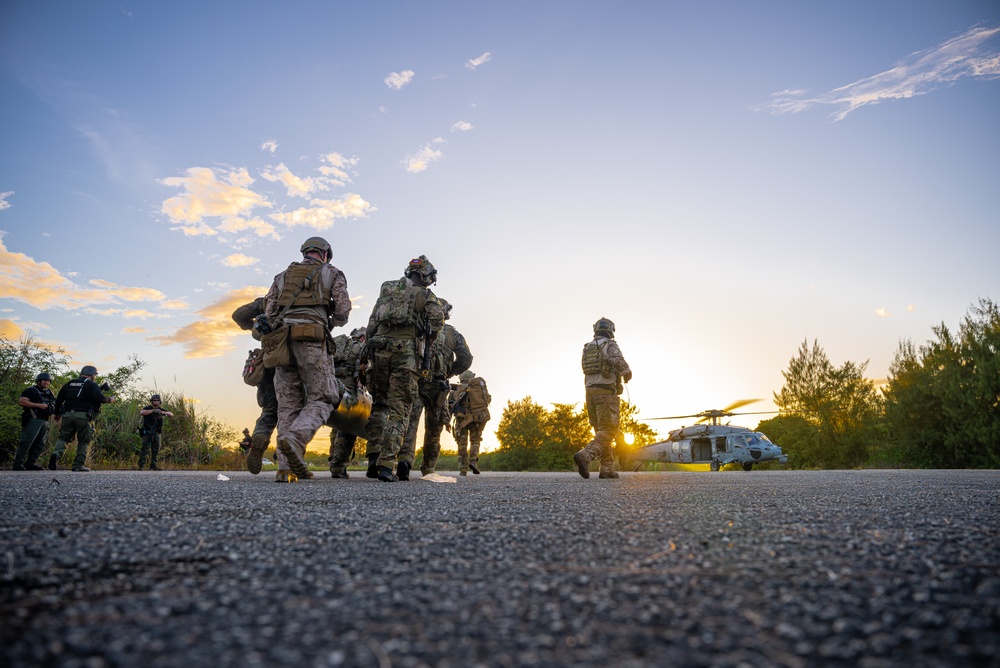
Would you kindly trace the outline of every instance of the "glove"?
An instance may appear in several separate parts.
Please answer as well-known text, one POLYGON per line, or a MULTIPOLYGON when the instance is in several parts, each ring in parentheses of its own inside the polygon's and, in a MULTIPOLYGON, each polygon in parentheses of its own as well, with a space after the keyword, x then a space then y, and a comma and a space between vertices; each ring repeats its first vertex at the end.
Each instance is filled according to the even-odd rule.
POLYGON ((627 383, 631 380, 632 376, 632 374, 631 370, 628 370, 623 376, 623 380, 626 384, 627 383))

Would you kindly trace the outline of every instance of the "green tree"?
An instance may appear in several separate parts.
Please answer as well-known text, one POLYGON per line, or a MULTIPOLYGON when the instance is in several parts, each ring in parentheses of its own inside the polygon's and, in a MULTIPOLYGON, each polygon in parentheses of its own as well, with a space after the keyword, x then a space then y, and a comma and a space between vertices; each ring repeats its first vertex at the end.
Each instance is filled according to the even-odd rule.
MULTIPOLYGON (((815 436, 792 441, 786 438, 789 458, 798 457, 800 466, 827 468, 851 468, 860 466, 868 460, 870 448, 878 435, 881 406, 872 381, 863 377, 868 362, 859 365, 848 361, 838 368, 833 365, 815 339, 811 348, 804 340, 796 356, 790 360, 788 370, 782 372, 785 382, 780 392, 774 394, 774 401, 782 412, 800 416, 816 430, 815 436)), ((805 432, 798 430, 796 436, 806 436, 805 432)))
POLYGON ((546 438, 545 426, 546 412, 544 408, 536 403, 529 396, 519 401, 508 401, 497 429, 496 435, 500 445, 494 459, 497 470, 530 470, 537 465, 540 449, 546 438))
POLYGON ((592 439, 592 432, 586 412, 577 410, 575 404, 554 403, 552 410, 547 412, 543 424, 545 439, 540 449, 537 467, 542 470, 565 470, 572 467, 572 455, 592 439))
POLYGON ((18 443, 21 429, 20 422, 22 410, 18 403, 21 392, 33 384, 38 374, 44 371, 49 373, 53 378, 52 388, 54 393, 61 384, 58 379, 68 373, 68 361, 64 350, 50 348, 42 344, 31 334, 25 334, 17 343, 0 336, 0 464, 4 463, 12 457, 18 443))
POLYGON ((1000 467, 1000 312, 997 305, 988 298, 981 298, 977 304, 971 306, 955 334, 943 323, 932 330, 936 338, 919 347, 907 340, 901 341, 891 366, 886 395, 886 421, 891 438, 891 454, 894 459, 923 467, 1000 467))

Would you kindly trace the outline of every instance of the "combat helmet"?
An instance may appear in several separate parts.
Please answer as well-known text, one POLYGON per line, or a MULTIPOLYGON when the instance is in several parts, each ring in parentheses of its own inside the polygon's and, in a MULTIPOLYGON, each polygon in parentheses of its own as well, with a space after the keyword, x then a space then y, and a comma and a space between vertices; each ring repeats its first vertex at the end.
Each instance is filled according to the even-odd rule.
POLYGON ((161 397, 159 394, 155 394, 151 396, 150 401, 162 401, 161 397))
POLYGON ((444 319, 446 320, 450 319, 450 314, 453 307, 446 299, 438 298, 442 308, 444 315, 444 319))
POLYGON ((36 383, 40 382, 44 380, 48 380, 51 381, 52 379, 50 374, 46 372, 42 372, 37 375, 35 379, 36 383))
POLYGON ((86 365, 81 369, 80 376, 96 376, 98 372, 95 366, 90 365, 86 365))
POLYGON ((601 317, 593 326, 594 335, 603 334, 610 338, 614 338, 615 326, 613 322, 607 318, 601 317))
POLYGON ((425 255, 421 255, 417 258, 411 259, 403 275, 412 280, 418 276, 421 284, 425 287, 432 285, 436 283, 436 270, 432 264, 425 255))
POLYGON ((459 375, 460 383, 468 383, 471 379, 475 377, 475 373, 470 370, 466 370, 459 375))
POLYGON ((366 336, 367 328, 363 327, 358 327, 351 332, 350 336, 354 339, 359 339, 366 336))
POLYGON ((318 236, 314 236, 307 239, 301 246, 300 251, 304 254, 310 251, 318 251, 324 255, 325 261, 329 261, 332 257, 332 248, 328 242, 323 238, 318 236))

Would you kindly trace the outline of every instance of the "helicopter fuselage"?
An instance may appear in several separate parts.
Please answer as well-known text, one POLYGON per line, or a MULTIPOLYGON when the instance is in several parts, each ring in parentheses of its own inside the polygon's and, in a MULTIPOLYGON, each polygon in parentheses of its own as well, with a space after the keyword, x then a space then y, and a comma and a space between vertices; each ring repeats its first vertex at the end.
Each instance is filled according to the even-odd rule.
POLYGON ((746 471, 752 470, 753 464, 771 461, 786 463, 788 458, 777 445, 771 442, 763 433, 736 426, 707 424, 684 427, 671 431, 667 440, 656 442, 638 449, 629 456, 637 469, 646 462, 694 464, 709 464, 712 471, 730 463, 740 463, 746 471))

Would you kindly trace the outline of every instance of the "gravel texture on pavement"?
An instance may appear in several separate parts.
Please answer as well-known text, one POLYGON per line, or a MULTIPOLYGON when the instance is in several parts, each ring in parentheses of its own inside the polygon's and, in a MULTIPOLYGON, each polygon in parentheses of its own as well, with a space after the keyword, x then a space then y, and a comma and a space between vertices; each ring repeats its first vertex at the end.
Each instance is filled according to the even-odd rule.
POLYGON ((349 480, 335 480, 320 472, 310 481, 279 486, 268 473, 225 472, 226 482, 215 472, 0 472, 0 665, 85 667, 420 666, 1000 666, 1000 471, 891 471, 622 472, 620 480, 583 479, 575 473, 486 473, 441 485, 419 479, 387 485, 354 472, 349 480))

